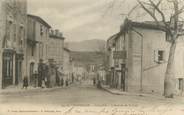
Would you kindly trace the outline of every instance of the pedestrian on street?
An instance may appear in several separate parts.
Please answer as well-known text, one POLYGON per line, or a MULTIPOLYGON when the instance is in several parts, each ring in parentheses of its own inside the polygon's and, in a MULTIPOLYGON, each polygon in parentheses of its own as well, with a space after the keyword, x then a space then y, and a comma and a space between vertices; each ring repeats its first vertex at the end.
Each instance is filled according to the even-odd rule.
POLYGON ((68 85, 68 80, 67 78, 65 82, 67 88, 68 85))
POLYGON ((44 76, 43 75, 44 71, 43 70, 43 59, 41 59, 39 60, 38 69, 38 87, 42 87, 42 81, 44 76))
POLYGON ((61 87, 63 87, 64 83, 64 81, 62 77, 61 79, 61 87))
POLYGON ((72 83, 74 83, 74 74, 72 72, 72 83))
POLYGON ((102 89, 101 82, 102 81, 98 80, 97 87, 97 88, 102 89))
POLYGON ((24 88, 27 89, 28 85, 28 79, 26 75, 23 80, 23 90, 24 88))
POLYGON ((60 80, 58 68, 57 66, 56 71, 56 82, 57 86, 58 86, 62 85, 60 84, 60 80))
POLYGON ((37 87, 38 85, 38 72, 36 70, 34 73, 34 87, 37 87))
POLYGON ((50 88, 50 77, 48 73, 49 69, 48 65, 46 63, 45 65, 45 70, 44 68, 45 78, 45 84, 47 88, 50 88))
POLYGON ((93 80, 93 84, 95 87, 96 83, 96 78, 94 76, 93 80))

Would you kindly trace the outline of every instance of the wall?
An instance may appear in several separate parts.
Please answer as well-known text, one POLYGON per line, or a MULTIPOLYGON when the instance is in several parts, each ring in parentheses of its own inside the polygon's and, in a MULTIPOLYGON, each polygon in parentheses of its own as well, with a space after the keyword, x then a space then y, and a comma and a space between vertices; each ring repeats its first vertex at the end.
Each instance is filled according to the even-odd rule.
POLYGON ((33 63, 34 63, 33 72, 33 74, 36 70, 37 71, 39 60, 39 59, 43 59, 45 63, 46 62, 48 61, 46 57, 47 57, 47 51, 46 47, 48 43, 49 29, 50 28, 46 26, 39 21, 33 17, 28 15, 28 29, 27 40, 31 40, 31 41, 36 42, 35 45, 32 45, 29 41, 25 44, 27 44, 26 49, 26 61, 27 65, 26 66, 26 71, 27 69, 26 75, 29 77, 30 81, 34 79, 31 79, 30 72, 30 64, 33 63), (42 27, 43 33, 41 36, 40 32, 41 34, 41 26, 42 27), (33 54, 34 54, 32 57, 32 46, 33 48, 33 54))
POLYGON ((63 49, 64 45, 64 39, 58 38, 56 38, 50 37, 47 44, 47 59, 54 59, 55 60, 57 65, 60 66, 64 65, 63 64, 63 57, 64 53, 63 49))
POLYGON ((161 31, 156 30, 144 29, 136 28, 137 31, 143 35, 143 38, 141 38, 141 36, 134 32, 131 32, 131 36, 132 43, 129 44, 132 46, 131 51, 132 55, 131 59, 132 61, 130 75, 129 83, 131 88, 133 86, 136 91, 141 90, 141 75, 142 75, 142 91, 145 92, 152 92, 162 94, 164 86, 164 77, 166 69, 166 63, 168 59, 169 46, 170 46, 168 42, 166 42, 165 35, 165 33, 161 31), (155 62, 155 51, 158 50, 164 50, 164 52, 165 62, 159 64, 155 62), (143 53, 142 57, 143 57, 142 61, 143 67, 141 67, 141 49, 141 44, 143 44, 143 53), (141 39, 143 39, 143 43, 141 43, 141 39), (143 73, 141 74, 141 68, 143 73), (135 87, 138 86, 137 88, 135 87))
POLYGON ((128 63, 127 61, 128 67, 128 75, 127 86, 127 90, 130 92, 139 92, 140 90, 140 84, 141 68, 141 37, 132 31, 129 32, 129 35, 126 36, 129 37, 125 39, 128 39, 128 43, 127 41, 128 47, 128 63))
MULTIPOLYGON (((0 23, 0 29, 1 27, 0 34, 0 51, 1 57, 0 55, 0 60, 2 60, 2 53, 5 47, 6 48, 14 48, 14 49, 16 52, 17 53, 21 51, 25 54, 25 50, 23 48, 25 44, 26 33, 26 29, 27 17, 26 18, 27 12, 27 0, 1 0, 0 3, 0 16, 1 14, 0 23), (10 18, 12 23, 9 30, 11 31, 10 34, 11 34, 10 38, 11 39, 7 41, 9 42, 4 42, 8 39, 5 38, 5 34, 7 31, 7 23, 10 18), (22 33, 21 35, 19 30, 21 26, 21 28, 23 28, 22 33)), ((14 62, 13 65, 13 85, 15 82, 15 64, 14 62)), ((0 71, 1 75, 0 76, 2 82, 2 62, 0 65, 0 71)), ((22 68, 22 76, 24 76, 26 71, 25 68, 22 68)), ((25 64, 23 60, 22 66, 25 64)), ((15 63, 15 54, 14 56, 14 61, 15 63)))
MULTIPOLYGON (((4 19, 5 21, 4 17, 5 18, 3 10, 2 1, 2 0, 0 2, 0 29, 1 27, 0 32, 0 52, 1 56, 0 54, 0 60, 2 60, 2 43, 4 34, 5 26, 4 19)), ((0 74, 0 89, 2 89, 2 74, 0 74)), ((2 73, 2 64, 0 64, 0 73, 2 73)))

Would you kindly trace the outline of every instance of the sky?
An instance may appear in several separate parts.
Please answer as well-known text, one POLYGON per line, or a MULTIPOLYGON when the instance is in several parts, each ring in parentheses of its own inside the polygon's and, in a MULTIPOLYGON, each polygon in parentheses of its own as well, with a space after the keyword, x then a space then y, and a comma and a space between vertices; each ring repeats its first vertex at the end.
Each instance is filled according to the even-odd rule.
POLYGON ((93 39, 101 39, 105 40, 107 39, 112 35, 118 32, 120 28, 120 26, 123 22, 124 17, 122 16, 122 12, 125 12, 132 7, 132 3, 134 3, 134 0, 127 0, 130 2, 125 4, 126 0, 116 0, 116 2, 112 2, 115 0, 28 0, 28 13, 40 16, 42 18, 46 21, 51 25, 53 29, 59 29, 63 34, 65 36, 67 41, 77 41, 93 39))

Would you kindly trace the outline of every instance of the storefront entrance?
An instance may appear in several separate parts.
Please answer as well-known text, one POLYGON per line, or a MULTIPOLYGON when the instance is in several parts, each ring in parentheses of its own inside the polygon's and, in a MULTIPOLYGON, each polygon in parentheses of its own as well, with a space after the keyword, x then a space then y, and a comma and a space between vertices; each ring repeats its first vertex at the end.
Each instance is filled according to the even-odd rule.
POLYGON ((23 54, 16 54, 15 68, 15 85, 18 85, 22 80, 22 64, 23 58, 23 54))
POLYGON ((34 73, 34 63, 33 62, 29 64, 31 65, 28 67, 30 67, 29 71, 30 83, 32 86, 35 82, 34 73))
POLYGON ((4 53, 3 51, 3 56, 2 63, 3 61, 2 65, 3 63, 2 68, 2 72, 3 70, 2 75, 2 88, 4 88, 10 85, 13 85, 13 57, 14 53, 13 50, 9 49, 5 49, 4 53))

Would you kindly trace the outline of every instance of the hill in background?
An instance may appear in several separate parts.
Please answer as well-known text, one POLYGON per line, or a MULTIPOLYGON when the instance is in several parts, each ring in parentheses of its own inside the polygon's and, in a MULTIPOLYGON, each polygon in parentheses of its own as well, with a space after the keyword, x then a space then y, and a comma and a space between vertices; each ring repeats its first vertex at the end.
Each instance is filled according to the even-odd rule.
POLYGON ((72 51, 86 52, 90 52, 99 51, 100 48, 104 46, 105 46, 106 42, 105 40, 93 39, 91 40, 87 40, 76 42, 66 42, 65 46, 71 50, 72 51))
POLYGON ((101 64, 103 61, 104 55, 101 54, 97 52, 86 52, 82 51, 84 52, 77 51, 73 51, 71 52, 71 56, 73 60, 73 61, 78 62, 84 64, 101 64))

